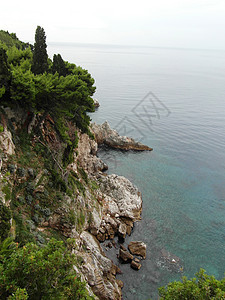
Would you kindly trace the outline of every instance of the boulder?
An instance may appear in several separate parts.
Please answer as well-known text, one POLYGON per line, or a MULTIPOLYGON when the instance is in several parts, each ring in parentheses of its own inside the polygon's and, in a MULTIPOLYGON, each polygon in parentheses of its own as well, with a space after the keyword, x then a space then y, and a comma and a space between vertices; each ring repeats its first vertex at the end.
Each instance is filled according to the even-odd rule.
POLYGON ((146 244, 140 241, 134 241, 129 243, 128 248, 131 253, 135 255, 142 256, 145 260, 146 256, 146 244))
POLYGON ((136 270, 139 270, 141 267, 141 265, 139 261, 138 263, 136 259, 135 259, 131 261, 131 267, 136 270))

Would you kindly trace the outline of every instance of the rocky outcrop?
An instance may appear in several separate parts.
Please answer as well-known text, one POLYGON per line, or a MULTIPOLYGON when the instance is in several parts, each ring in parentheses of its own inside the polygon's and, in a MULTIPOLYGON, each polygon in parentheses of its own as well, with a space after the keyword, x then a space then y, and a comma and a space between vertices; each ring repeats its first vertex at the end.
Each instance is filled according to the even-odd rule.
POLYGON ((108 166, 101 160, 96 156, 98 147, 97 143, 93 140, 86 134, 81 134, 80 132, 78 133, 79 141, 78 146, 76 150, 76 152, 74 152, 74 162, 72 163, 72 167, 76 172, 77 170, 77 161, 79 161, 79 165, 90 174, 95 175, 100 171, 108 170, 108 166), (78 153, 78 155, 75 154, 78 153))
POLYGON ((100 190, 104 193, 105 197, 104 202, 104 208, 105 212, 110 214, 113 217, 119 218, 123 217, 134 221, 140 220, 141 213, 142 209, 142 201, 141 194, 138 190, 127 178, 113 174, 109 175, 100 177, 100 190))
POLYGON ((110 128, 110 126, 106 120, 102 125, 99 125, 95 123, 92 124, 92 129, 94 133, 96 140, 99 145, 104 144, 109 146, 113 148, 124 150, 147 151, 145 150, 149 151, 153 150, 153 149, 139 142, 137 142, 133 139, 129 137, 124 136, 120 136, 117 131, 110 128))
POLYGON ((114 174, 110 175, 102 174, 98 174, 98 182, 100 183, 100 187, 102 202, 102 217, 101 222, 99 228, 91 228, 91 232, 97 232, 96 236, 101 243, 107 239, 113 239, 116 234, 124 241, 126 234, 130 234, 133 226, 133 222, 140 220, 141 216, 142 206, 142 201, 141 194, 138 190, 129 180, 122 176, 118 176, 114 174))

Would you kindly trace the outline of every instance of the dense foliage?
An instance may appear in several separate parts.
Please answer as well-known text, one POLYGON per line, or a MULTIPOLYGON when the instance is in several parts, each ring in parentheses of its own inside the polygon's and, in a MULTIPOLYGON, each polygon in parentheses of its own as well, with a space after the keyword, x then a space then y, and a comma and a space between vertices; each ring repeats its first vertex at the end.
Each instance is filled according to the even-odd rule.
POLYGON ((0 201, 0 242, 7 238, 11 225, 10 222, 11 217, 11 213, 10 209, 6 206, 0 201))
POLYGON ((6 50, 2 48, 0 48, 0 98, 6 97, 6 96, 8 97, 10 86, 11 77, 11 73, 9 67, 9 63, 8 65, 6 50))
POLYGON ((93 299, 88 294, 85 287, 85 283, 80 280, 73 268, 73 266, 76 262, 75 258, 71 253, 70 247, 73 241, 69 239, 65 247, 62 242, 52 239, 46 246, 41 248, 31 242, 20 248, 13 242, 8 239, 8 243, 0 244, 0 298, 3 299, 55 299, 93 299))
POLYGON ((160 299, 171 300, 198 300, 221 299, 225 299, 225 277, 221 280, 216 280, 214 276, 208 276, 202 268, 199 273, 197 273, 195 278, 189 280, 184 276, 182 282, 178 282, 176 281, 168 284, 166 288, 164 287, 160 288, 159 291, 160 299))
MULTIPOLYGON (((36 31, 34 49, 32 52, 32 47, 18 47, 14 44, 4 43, 4 39, 0 41, 0 104, 13 107, 21 107, 28 112, 32 114, 40 114, 44 117, 49 114, 58 126, 58 131, 64 136, 66 135, 65 124, 65 120, 72 120, 84 132, 89 133, 89 125, 90 119, 86 112, 94 111, 94 103, 91 97, 95 93, 94 80, 87 71, 73 64, 63 61, 60 54, 54 55, 53 62, 48 58, 46 48, 46 39, 44 29, 38 26, 36 31)), ((6 34, 12 41, 14 37, 6 33, 6 34)), ((15 35, 15 41, 19 42, 15 35)))

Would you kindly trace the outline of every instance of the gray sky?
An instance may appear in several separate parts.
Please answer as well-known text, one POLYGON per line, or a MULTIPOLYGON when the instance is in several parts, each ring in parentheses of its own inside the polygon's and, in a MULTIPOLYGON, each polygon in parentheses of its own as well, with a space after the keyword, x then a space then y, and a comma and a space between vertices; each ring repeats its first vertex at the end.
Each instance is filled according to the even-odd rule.
POLYGON ((140 45, 166 47, 225 49, 225 0, 121 0, 115 0, 111 1, 103 0, 53 0, 40 0, 36 1, 28 0, 5 0, 1 2, 0 19, 0 29, 7 30, 10 32, 15 32, 20 39, 24 41, 33 41, 35 30, 37 25, 44 27, 47 37, 47 42, 71 42, 132 45, 140 45))

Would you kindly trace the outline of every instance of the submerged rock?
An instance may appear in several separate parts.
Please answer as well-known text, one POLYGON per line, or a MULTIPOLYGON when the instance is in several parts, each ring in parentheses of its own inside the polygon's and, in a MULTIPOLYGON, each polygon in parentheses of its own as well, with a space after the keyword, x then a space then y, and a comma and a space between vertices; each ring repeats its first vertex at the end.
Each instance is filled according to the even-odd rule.
POLYGON ((137 142, 133 139, 129 137, 124 136, 120 136, 117 131, 110 128, 110 126, 106 120, 102 125, 99 125, 95 123, 92 124, 92 129, 94 133, 98 145, 104 144, 109 146, 113 148, 124 150, 147 151, 145 150, 149 151, 153 150, 153 149, 139 142, 137 142))

